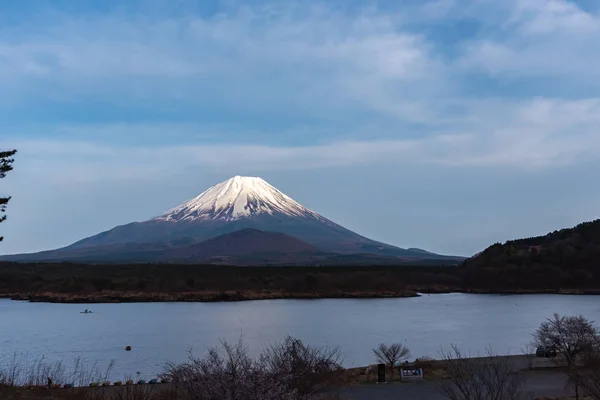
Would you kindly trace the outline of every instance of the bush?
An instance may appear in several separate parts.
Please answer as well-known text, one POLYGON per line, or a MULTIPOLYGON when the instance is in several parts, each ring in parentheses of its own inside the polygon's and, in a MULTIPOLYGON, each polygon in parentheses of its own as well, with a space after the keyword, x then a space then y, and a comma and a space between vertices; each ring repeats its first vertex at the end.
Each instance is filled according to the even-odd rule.
POLYGON ((512 400, 517 400, 522 398, 520 394, 524 380, 523 375, 517 373, 516 366, 510 357, 498 355, 489 350, 486 359, 474 359, 465 357, 457 346, 452 346, 451 352, 442 352, 442 359, 448 378, 436 382, 438 389, 443 396, 450 400, 487 400, 491 399, 512 400))
POLYGON ((339 362, 339 350, 322 347, 307 346, 300 340, 288 337, 280 344, 269 347, 258 358, 252 358, 241 340, 235 346, 223 341, 220 348, 210 348, 205 358, 195 358, 191 353, 187 362, 180 364, 168 364, 164 376, 182 390, 184 399, 207 400, 305 400, 316 399, 323 393, 331 390, 340 380, 343 370, 339 362))
POLYGON ((81 358, 76 358, 71 368, 67 368, 63 362, 59 361, 52 362, 42 357, 31 360, 25 355, 19 353, 15 353, 10 361, 0 368, 0 390, 3 388, 26 387, 44 387, 48 386, 48 377, 55 384, 61 385, 68 384, 72 384, 75 386, 86 386, 93 381, 106 381, 114 365, 114 361, 111 361, 105 371, 101 371, 97 364, 87 365, 83 363, 81 358))
POLYGON ((272 346, 265 351, 262 356, 269 371, 283 377, 289 392, 295 392, 298 399, 311 399, 336 387, 343 381, 344 371, 341 365, 341 353, 338 348, 319 347, 306 345, 300 340, 288 336, 280 344, 272 346))

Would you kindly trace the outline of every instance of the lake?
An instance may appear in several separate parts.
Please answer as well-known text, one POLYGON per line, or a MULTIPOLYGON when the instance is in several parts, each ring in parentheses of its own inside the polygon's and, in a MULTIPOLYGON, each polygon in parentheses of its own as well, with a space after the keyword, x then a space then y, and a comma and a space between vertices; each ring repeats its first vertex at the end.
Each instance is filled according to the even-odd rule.
POLYGON ((379 343, 403 342, 410 348, 412 357, 438 356, 440 349, 455 344, 472 355, 483 354, 488 347, 503 353, 519 353, 531 339, 531 334, 543 320, 556 312, 567 315, 580 314, 600 322, 600 296, 552 295, 486 295, 453 293, 425 295, 413 298, 377 299, 270 300, 220 303, 141 303, 80 305, 70 304, 29 303, 0 299, 0 363, 8 363, 17 352, 31 360, 39 357, 71 363, 77 357, 82 357, 88 363, 96 362, 104 368, 114 359, 113 378, 140 371, 146 379, 161 371, 165 361, 184 361, 190 349, 197 355, 202 355, 207 346, 218 344, 219 340, 237 341, 243 334, 244 342, 255 352, 259 352, 263 346, 280 341, 288 334, 313 344, 339 346, 343 352, 346 366, 363 366, 374 362, 371 349, 379 343), (92 310, 92 314, 79 314, 85 308, 92 310), (129 352, 123 350, 128 344, 134 349, 129 352))

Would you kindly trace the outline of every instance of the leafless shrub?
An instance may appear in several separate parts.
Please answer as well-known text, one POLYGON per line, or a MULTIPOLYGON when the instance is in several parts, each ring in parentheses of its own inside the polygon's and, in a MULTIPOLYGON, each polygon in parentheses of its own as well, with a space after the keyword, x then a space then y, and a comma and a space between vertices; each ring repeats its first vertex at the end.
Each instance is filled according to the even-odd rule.
POLYGON ((520 350, 525 358, 528 370, 529 369, 533 369, 535 365, 536 353, 536 347, 535 343, 528 343, 525 347, 520 350))
POLYGON ((185 399, 206 400, 259 400, 294 399, 286 393, 286 389, 270 371, 265 370, 264 365, 251 358, 241 340, 233 346, 223 340, 221 352, 219 348, 211 348, 203 359, 194 358, 191 353, 187 363, 180 364, 167 364, 165 375, 182 390, 185 399))
POLYGON ((86 386, 95 381, 106 380, 110 373, 114 365, 114 361, 111 361, 104 372, 101 372, 96 362, 91 365, 85 365, 81 358, 75 358, 71 369, 67 368, 62 361, 50 361, 43 357, 31 360, 26 354, 15 353, 10 361, 0 368, 0 388, 15 387, 35 387, 46 386, 51 382, 58 385, 71 384, 75 386, 86 386))
POLYGON ((0 370, 0 387, 10 387, 25 386, 29 387, 38 386, 46 386, 50 377, 52 382, 62 384, 66 379, 66 369, 62 362, 52 362, 48 361, 43 357, 37 359, 31 360, 25 355, 14 353, 12 359, 4 366, 0 370))
POLYGON ((69 377, 69 383, 75 386, 88 386, 91 382, 101 381, 102 375, 97 362, 90 364, 84 364, 81 358, 77 358, 75 362, 72 374, 69 377))
POLYGON ((211 348, 205 357, 200 359, 190 356, 187 362, 182 364, 168 364, 164 375, 183 391, 185 399, 206 400, 305 400, 312 399, 331 388, 337 378, 342 375, 342 369, 338 361, 339 351, 325 348, 306 346, 301 341, 288 337, 280 344, 269 347, 258 358, 252 358, 241 339, 235 346, 223 341, 220 348, 211 348))
POLYGON ((323 346, 311 346, 304 344, 301 340, 288 336, 280 344, 271 346, 263 353, 261 357, 264 363, 272 373, 281 376, 290 393, 295 392, 297 400, 312 399, 321 394, 330 391, 342 383, 344 374, 344 370, 341 365, 341 353, 339 348, 330 348, 323 346))
POLYGON ((524 398, 519 393, 523 383, 523 377, 518 372, 510 358, 497 355, 488 350, 488 357, 479 359, 467 358, 462 354, 459 348, 453 345, 450 352, 442 352, 441 356, 447 373, 447 379, 437 382, 438 389, 442 395, 451 400, 515 400, 524 398))
POLYGON ((394 343, 388 346, 382 342, 377 348, 373 349, 376 358, 379 363, 383 363, 389 365, 392 371, 393 371, 395 364, 400 361, 407 359, 410 355, 410 351, 407 347, 400 343, 394 343))
POLYGON ((17 353, 14 353, 11 361, 4 367, 0 371, 0 388, 7 388, 17 386, 19 377, 21 374, 21 364, 17 358, 17 353))

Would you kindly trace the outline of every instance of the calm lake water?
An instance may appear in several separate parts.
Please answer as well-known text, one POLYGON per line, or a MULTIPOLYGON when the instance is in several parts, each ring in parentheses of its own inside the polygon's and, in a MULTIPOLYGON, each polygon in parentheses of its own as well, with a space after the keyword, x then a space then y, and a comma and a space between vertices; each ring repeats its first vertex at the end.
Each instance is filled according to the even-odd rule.
POLYGON ((113 378, 140 371, 146 379, 161 371, 165 361, 185 361, 189 349, 200 356, 207 347, 218 343, 220 338, 236 342, 242 334, 245 342, 256 353, 265 345, 279 341, 288 333, 309 343, 339 346, 343 352, 346 366, 363 366, 374 362, 371 349, 381 342, 403 341, 409 346, 413 358, 427 355, 436 357, 441 349, 455 344, 472 355, 483 354, 490 345, 495 352, 518 353, 531 339, 531 334, 540 323, 554 312, 562 314, 580 314, 600 322, 600 296, 435 294, 413 298, 391 299, 270 300, 230 303, 158 303, 78 305, 17 302, 0 299, 0 363, 7 363, 17 352, 31 360, 40 357, 72 363, 76 357, 81 357, 88 363, 96 362, 104 368, 114 359, 113 378), (87 306, 94 314, 79 314, 87 306), (128 352, 123 349, 130 344, 134 350, 128 352))

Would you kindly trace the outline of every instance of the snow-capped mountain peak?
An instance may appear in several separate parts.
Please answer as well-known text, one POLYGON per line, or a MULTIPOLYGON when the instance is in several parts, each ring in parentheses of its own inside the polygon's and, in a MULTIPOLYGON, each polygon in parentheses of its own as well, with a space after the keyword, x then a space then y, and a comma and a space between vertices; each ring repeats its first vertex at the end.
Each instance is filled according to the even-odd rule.
POLYGON ((252 177, 236 176, 223 182, 216 184, 192 199, 156 218, 158 220, 175 221, 205 219, 216 219, 229 221, 249 217, 253 215, 265 213, 270 214, 278 213, 290 216, 303 217, 315 217, 321 219, 319 215, 307 209, 297 202, 274 187, 260 177, 252 177))
POLYGON ((256 265, 274 265, 281 262, 303 265, 352 262, 357 254, 359 262, 390 264, 402 262, 398 257, 425 259, 446 258, 417 249, 406 250, 369 239, 345 228, 304 207, 260 178, 235 176, 210 188, 194 198, 160 216, 144 221, 125 224, 83 239, 63 248, 34 254, 10 256, 2 260, 19 261, 45 261, 142 262, 238 263, 256 265), (251 249, 250 255, 241 255, 238 250, 251 249), (244 232, 243 241, 236 232, 244 232), (279 234, 288 235, 284 241, 279 234))

